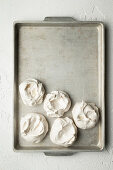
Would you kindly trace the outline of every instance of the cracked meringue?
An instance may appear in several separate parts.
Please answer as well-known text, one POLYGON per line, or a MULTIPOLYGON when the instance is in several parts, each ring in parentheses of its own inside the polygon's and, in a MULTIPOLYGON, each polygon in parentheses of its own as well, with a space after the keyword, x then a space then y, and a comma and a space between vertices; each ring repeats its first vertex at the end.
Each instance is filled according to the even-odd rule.
POLYGON ((63 116, 64 113, 68 111, 71 105, 71 101, 67 93, 66 93, 62 91, 52 91, 51 93, 46 95, 46 97, 44 101, 44 109, 47 113, 47 116, 52 117, 59 117, 63 116))
POLYGON ((22 138, 24 138, 26 141, 34 143, 38 143, 42 141, 48 131, 48 123, 44 116, 40 114, 34 113, 30 113, 21 118, 20 125, 20 131, 22 138))
POLYGON ((54 122, 51 129, 50 134, 50 138, 53 143, 58 145, 66 147, 71 146, 73 142, 77 139, 77 128, 72 120, 73 119, 71 119, 67 117, 63 118, 57 118, 54 122))
POLYGON ((73 118, 77 127, 83 129, 89 129, 94 127, 98 121, 99 117, 99 110, 96 106, 96 105, 92 103, 88 103, 88 104, 85 102, 84 101, 76 103, 72 111, 73 118))
POLYGON ((38 80, 32 79, 28 79, 24 81, 19 85, 19 88, 20 94, 24 104, 29 106, 33 106, 39 104, 41 104, 43 102, 43 98, 45 93, 45 90, 42 84, 42 82, 41 84, 38 80))

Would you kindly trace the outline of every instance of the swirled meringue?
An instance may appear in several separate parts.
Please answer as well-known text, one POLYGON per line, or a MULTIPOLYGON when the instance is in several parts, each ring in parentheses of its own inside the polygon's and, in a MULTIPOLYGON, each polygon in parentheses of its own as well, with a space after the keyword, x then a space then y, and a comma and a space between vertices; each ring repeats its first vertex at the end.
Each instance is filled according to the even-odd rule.
POLYGON ((93 128, 96 124, 98 122, 99 116, 99 111, 97 107, 94 105, 96 104, 90 103, 87 104, 87 103, 83 101, 81 102, 76 103, 72 111, 73 118, 77 127, 82 129, 86 129, 93 128))
POLYGON ((38 143, 42 141, 48 131, 48 123, 44 116, 40 114, 34 113, 30 113, 25 116, 21 118, 20 125, 20 130, 22 138, 24 138, 26 141, 34 143, 38 143))
POLYGON ((29 106, 33 106, 39 104, 41 104, 43 102, 43 98, 45 93, 45 90, 42 84, 42 82, 41 84, 38 80, 32 79, 28 79, 24 81, 19 85, 19 88, 20 94, 24 104, 29 106))
POLYGON ((71 105, 71 101, 67 93, 66 93, 62 91, 52 91, 51 93, 46 95, 46 97, 44 101, 44 109, 47 113, 47 116, 52 117, 59 117, 63 116, 64 112, 67 112, 69 109, 71 105))
POLYGON ((61 146, 67 147, 71 145, 72 145, 72 144, 77 138, 77 128, 73 122, 72 119, 71 119, 67 117, 63 118, 57 118, 54 122, 51 129, 50 134, 50 138, 53 143, 61 146))

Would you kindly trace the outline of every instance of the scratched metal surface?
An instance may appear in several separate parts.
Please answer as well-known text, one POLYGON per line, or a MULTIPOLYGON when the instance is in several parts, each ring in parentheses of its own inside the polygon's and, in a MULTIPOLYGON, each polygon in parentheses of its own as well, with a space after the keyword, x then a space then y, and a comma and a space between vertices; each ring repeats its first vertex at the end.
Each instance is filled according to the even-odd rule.
POLYGON ((103 50, 104 46, 103 31, 103 25, 97 22, 93 23, 73 22, 68 22, 50 22, 28 23, 15 24, 15 91, 14 95, 15 99, 14 122, 14 148, 17 150, 31 150, 35 151, 56 152, 64 152, 86 151, 101 150, 104 146, 104 55, 103 50), (63 148, 53 144, 49 138, 49 132, 41 143, 37 144, 30 144, 22 139, 19 130, 19 126, 20 118, 27 113, 31 112, 35 112, 42 113, 47 119, 49 123, 49 130, 55 118, 48 118, 45 113, 43 109, 43 104, 39 106, 35 107, 28 107, 23 104, 18 91, 18 86, 21 82, 30 77, 35 78, 39 80, 44 83, 46 89, 46 93, 50 92, 53 90, 62 90, 67 92, 70 96, 72 100, 72 108, 63 116, 67 116, 71 117, 71 111, 73 107, 75 102, 83 100, 87 102, 94 102, 100 109, 100 120, 98 124, 92 129, 86 130, 82 130, 78 129, 78 139, 71 147, 67 148, 63 148))

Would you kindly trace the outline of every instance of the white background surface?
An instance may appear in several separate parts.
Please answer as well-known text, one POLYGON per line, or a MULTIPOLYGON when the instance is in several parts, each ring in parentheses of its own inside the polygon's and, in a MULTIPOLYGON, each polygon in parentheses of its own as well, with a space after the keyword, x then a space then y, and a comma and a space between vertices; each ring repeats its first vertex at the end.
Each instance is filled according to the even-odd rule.
POLYGON ((102 1, 94 0, 81 0, 77 1, 73 0, 0 0, 0 170, 72 170, 76 169, 77 170, 113 170, 113 73, 113 24, 113 0, 100 0, 102 1), (13 88, 12 90, 13 72, 13 21, 18 20, 42 20, 46 16, 71 16, 78 20, 99 20, 104 22, 106 26, 106 139, 106 148, 103 152, 81 153, 77 153, 73 156, 61 157, 48 157, 41 153, 14 153, 12 147, 12 112, 13 114, 12 105, 12 96, 13 88))

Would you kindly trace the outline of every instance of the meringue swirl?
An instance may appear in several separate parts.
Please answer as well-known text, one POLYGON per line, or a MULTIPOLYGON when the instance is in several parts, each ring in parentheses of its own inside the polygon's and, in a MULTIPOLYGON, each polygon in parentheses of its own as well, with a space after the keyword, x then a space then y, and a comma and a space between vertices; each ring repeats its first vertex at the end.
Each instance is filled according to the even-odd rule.
POLYGON ((85 102, 84 101, 76 103, 72 111, 73 118, 77 127, 83 129, 89 129, 94 127, 98 121, 99 117, 99 110, 96 106, 96 105, 92 103, 88 103, 88 104, 85 102))
POLYGON ((22 138, 24 138, 26 141, 34 143, 38 143, 42 141, 48 131, 48 125, 47 121, 43 115, 35 113, 30 113, 25 116, 21 118, 20 125, 20 131, 22 138))
POLYGON ((38 80, 32 79, 28 79, 24 81, 19 85, 19 88, 20 94, 24 104, 29 106, 33 106, 39 104, 41 104, 43 102, 43 98, 45 93, 45 90, 42 84, 42 82, 41 84, 38 80))
POLYGON ((51 129, 50 136, 51 141, 55 144, 66 147, 71 146, 73 143, 77 138, 77 128, 73 122, 72 119, 71 119, 67 117, 63 118, 57 118, 54 122, 51 129))
POLYGON ((52 91, 51 93, 46 95, 46 97, 44 101, 44 110, 46 111, 47 115, 47 116, 52 117, 59 117, 63 116, 64 113, 68 111, 71 105, 71 101, 68 95, 69 94, 64 93, 66 92, 60 91, 52 91))

